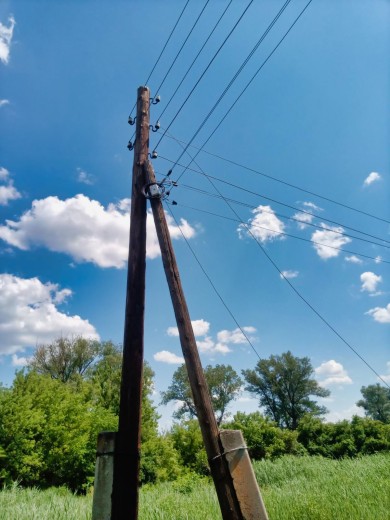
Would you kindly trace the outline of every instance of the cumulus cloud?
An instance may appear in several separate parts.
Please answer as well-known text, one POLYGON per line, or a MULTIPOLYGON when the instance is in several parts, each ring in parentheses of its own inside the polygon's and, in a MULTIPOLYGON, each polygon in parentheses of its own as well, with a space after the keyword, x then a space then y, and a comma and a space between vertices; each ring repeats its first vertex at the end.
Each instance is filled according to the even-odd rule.
MULTIPOLYGON (((191 322, 195 337, 203 336, 207 334, 209 330, 211 324, 203 319, 199 319, 201 320, 192 320, 191 322)), ((179 337, 179 332, 177 327, 169 327, 167 330, 167 334, 170 336, 179 337)))
POLYGON ((350 407, 339 411, 333 411, 326 414, 325 418, 326 422, 338 422, 344 420, 351 420, 353 416, 358 416, 363 417, 365 416, 364 412, 361 407, 359 407, 355 404, 350 407))
POLYGON ((339 226, 334 227, 321 223, 322 230, 317 230, 312 234, 311 239, 313 243, 313 246, 320 257, 325 260, 333 257, 337 257, 340 253, 340 249, 333 249, 336 248, 340 248, 344 245, 350 243, 351 239, 340 234, 345 230, 339 226))
POLYGON ((359 264, 363 263, 361 259, 359 259, 356 255, 352 255, 350 256, 346 256, 345 259, 348 262, 352 263, 359 264))
POLYGON ((0 99, 0 108, 4 106, 9 104, 11 102, 7 99, 0 99))
POLYGON ((0 274, 0 335, 1 339, 0 354, 11 354, 22 350, 26 347, 33 347, 37 344, 49 342, 60 336, 81 335, 95 339, 99 338, 94 326, 84 319, 77 315, 71 316, 60 311, 56 306, 71 295, 71 291, 67 289, 60 290, 57 284, 49 283, 44 284, 37 277, 26 279, 8 274, 0 274))
POLYGON ((15 19, 11 15, 8 20, 9 24, 8 27, 0 22, 0 61, 5 64, 9 63, 11 41, 12 41, 14 27, 15 25, 15 19))
POLYGON ((390 323, 390 302, 386 307, 382 308, 380 307, 376 307, 366 312, 365 314, 372 316, 374 320, 380 323, 390 323))
POLYGON ((326 362, 323 362, 319 367, 315 368, 315 372, 319 380, 319 384, 325 387, 338 384, 336 385, 352 384, 352 380, 349 376, 341 363, 339 363, 332 359, 326 362))
POLYGON ((265 206, 259 205, 256 209, 252 210, 254 217, 248 220, 248 224, 240 224, 238 227, 238 231, 240 238, 242 238, 249 235, 254 237, 262 242, 264 242, 276 239, 282 239, 286 238, 280 233, 284 233, 285 226, 283 222, 279 220, 270 206, 265 206))
POLYGON ((377 285, 382 281, 382 277, 372 272, 365 272, 360 275, 360 279, 362 283, 361 291, 365 291, 371 293, 375 293, 377 289, 377 285))
MULTIPOLYGON (((194 330, 194 334, 197 339, 196 341, 199 351, 202 353, 210 355, 217 354, 226 354, 232 351, 231 346, 234 345, 248 343, 242 331, 238 328, 231 330, 222 330, 217 333, 216 341, 211 335, 208 334, 210 327, 210 323, 202 319, 200 320, 195 320, 191 322, 194 330)), ((253 335, 257 330, 251 326, 246 326, 241 328, 252 342, 256 339, 253 335)), ((168 327, 167 332, 168 336, 178 337, 179 333, 177 327, 168 327)))
POLYGON ((10 178, 10 174, 8 170, 4 167, 0 167, 0 182, 5 184, 0 184, 0 205, 7 205, 9 201, 18 199, 22 196, 14 186, 13 182, 10 178))
POLYGON ((91 174, 82 169, 83 168, 78 167, 77 170, 77 181, 80 183, 88 185, 93 185, 95 182, 95 177, 91 174))
POLYGON ((183 364, 184 362, 184 358, 177 355, 171 352, 164 350, 154 354, 154 359, 159 362, 170 364, 183 364))
POLYGON ((304 211, 295 213, 293 216, 294 219, 298 221, 298 227, 302 230, 306 228, 309 223, 310 225, 314 218, 312 211, 318 212, 324 210, 313 203, 308 201, 301 204, 305 207, 304 211))
POLYGON ((381 179, 381 175, 377 172, 371 172, 366 178, 364 181, 363 185, 365 186, 369 186, 370 185, 374 182, 378 181, 381 179))
POLYGON ((13 354, 12 357, 12 366, 19 367, 23 367, 29 364, 29 363, 32 358, 30 357, 26 358, 28 357, 20 356, 22 357, 17 356, 17 354, 13 354))
MULTIPOLYGON (((18 221, 7 220, 6 225, 0 226, 0 238, 9 245, 24 250, 28 250, 34 246, 41 246, 53 251, 68 254, 77 262, 91 262, 100 267, 106 268, 110 267, 123 268, 127 262, 130 214, 130 199, 124 199, 115 204, 110 204, 105 208, 100 202, 90 199, 84 195, 80 194, 62 201, 56 195, 32 202, 32 208, 24 213, 18 221)), ((151 213, 149 210, 147 224, 147 257, 154 258, 160 255, 160 250, 151 213)), ((180 228, 187 238, 192 238, 195 234, 195 230, 186 220, 181 219, 180 227, 176 226, 172 218, 167 214, 167 220, 172 239, 182 239, 180 228)))
POLYGON ((291 279, 296 278, 299 276, 299 271, 287 270, 281 272, 280 277, 283 278, 291 279))

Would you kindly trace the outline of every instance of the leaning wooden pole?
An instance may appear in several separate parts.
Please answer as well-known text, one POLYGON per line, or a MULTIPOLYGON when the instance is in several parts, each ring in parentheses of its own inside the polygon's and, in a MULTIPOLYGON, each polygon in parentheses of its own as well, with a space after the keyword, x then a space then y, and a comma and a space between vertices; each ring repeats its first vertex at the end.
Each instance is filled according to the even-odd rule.
MULTIPOLYGON (((219 432, 212 406, 206 381, 204 375, 181 282, 175 256, 161 199, 150 197, 151 204, 165 272, 170 292, 176 318, 184 358, 204 443, 222 514, 223 520, 243 520, 232 479, 230 475, 228 466, 223 454, 223 450, 219 436, 219 432)), ((147 160, 145 167, 147 183, 153 185, 157 183, 151 163, 147 160)))
POLYGON ((146 250, 146 200, 142 192, 145 182, 143 166, 148 157, 149 133, 149 111, 150 93, 147 87, 139 87, 137 94, 136 138, 134 153, 131 208, 131 217, 125 319, 122 373, 118 432, 116 436, 115 444, 111 520, 136 520, 138 516, 138 496, 139 480, 141 412, 144 328, 146 250))

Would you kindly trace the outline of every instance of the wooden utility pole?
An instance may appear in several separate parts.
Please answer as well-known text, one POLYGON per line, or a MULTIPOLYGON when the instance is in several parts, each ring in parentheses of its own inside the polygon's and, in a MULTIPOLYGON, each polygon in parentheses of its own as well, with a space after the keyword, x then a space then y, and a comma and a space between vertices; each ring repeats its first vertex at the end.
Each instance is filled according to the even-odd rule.
MULTIPOLYGON (((152 197, 150 199, 165 272, 170 292, 176 318, 182 350, 186 365, 191 388, 206 451, 222 514, 223 520, 244 520, 242 515, 227 463, 223 455, 223 449, 219 436, 219 432, 201 362, 181 282, 169 231, 160 197, 152 197)), ((148 184, 157 185, 153 169, 151 164, 148 160, 145 164, 146 179, 148 184)))
POLYGON ((147 87, 139 87, 137 94, 136 138, 134 153, 132 187, 131 216, 126 302, 121 390, 120 397, 119 425, 115 443, 111 520, 136 520, 138 513, 138 499, 140 452, 141 405, 142 393, 145 289, 146 249, 146 200, 141 191, 145 184, 144 164, 147 159, 149 142, 149 113, 150 93, 147 87))

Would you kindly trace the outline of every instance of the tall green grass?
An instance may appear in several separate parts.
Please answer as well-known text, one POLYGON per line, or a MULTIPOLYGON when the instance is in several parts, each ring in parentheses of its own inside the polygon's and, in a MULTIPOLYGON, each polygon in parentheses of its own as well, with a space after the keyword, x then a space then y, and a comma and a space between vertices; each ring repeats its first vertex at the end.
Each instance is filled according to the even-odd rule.
MULTIPOLYGON (((254 467, 256 476, 260 485, 270 520, 390 520, 390 454, 379 454, 353 459, 345 459, 338 461, 316 457, 284 457, 273 462, 267 461, 255 462, 254 467)), ((220 520, 219 507, 212 483, 201 479, 188 477, 176 482, 145 486, 141 489, 139 520, 220 520)), ((78 497, 64 489, 52 489, 41 491, 34 489, 24 489, 15 486, 0 491, 0 520, 91 520, 92 496, 78 497)))

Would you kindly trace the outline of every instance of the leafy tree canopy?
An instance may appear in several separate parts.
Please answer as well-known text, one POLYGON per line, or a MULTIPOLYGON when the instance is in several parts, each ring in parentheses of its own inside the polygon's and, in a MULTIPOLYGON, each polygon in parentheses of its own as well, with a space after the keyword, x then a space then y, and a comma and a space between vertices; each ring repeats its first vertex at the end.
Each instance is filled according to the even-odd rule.
POLYGON ((357 406, 364 408, 366 416, 385 423, 390 423, 390 389, 384 387, 379 384, 374 384, 376 385, 362 386, 361 391, 363 398, 357 402, 357 406))
POLYGON ((276 422, 279 426, 293 430, 297 428, 300 420, 306 413, 315 416, 326 414, 326 408, 318 405, 316 401, 312 400, 311 396, 325 397, 331 394, 328 389, 322 388, 313 377, 314 370, 308 357, 298 358, 289 351, 280 355, 273 355, 268 359, 260 359, 254 370, 246 370, 242 371, 247 383, 246 390, 257 395, 266 415, 276 422))
MULTIPOLYGON (((217 422, 219 426, 227 414, 227 408, 230 402, 238 396, 242 385, 242 381, 240 377, 230 365, 216 365, 215 367, 208 365, 204 370, 204 372, 217 422)), ((187 373, 186 366, 183 364, 174 372, 171 384, 166 392, 162 392, 162 404, 166 404, 171 401, 181 401, 180 408, 173 413, 174 417, 178 419, 185 417, 193 418, 197 416, 187 373)))

